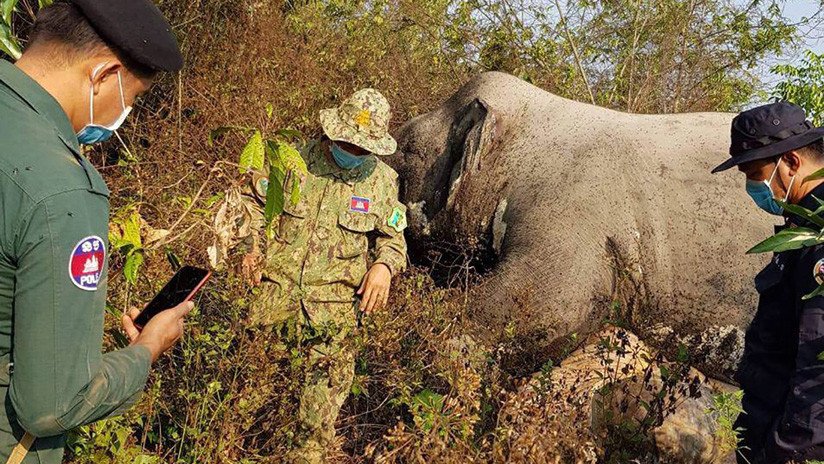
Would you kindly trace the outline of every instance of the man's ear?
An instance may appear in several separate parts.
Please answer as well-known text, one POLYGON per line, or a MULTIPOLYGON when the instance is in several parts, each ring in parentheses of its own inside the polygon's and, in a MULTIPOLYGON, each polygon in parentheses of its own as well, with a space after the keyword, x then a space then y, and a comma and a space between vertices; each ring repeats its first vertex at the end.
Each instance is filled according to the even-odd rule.
POLYGON ((116 59, 109 59, 109 60, 97 63, 88 67, 88 75, 90 80, 93 85, 93 90, 95 95, 99 94, 101 85, 109 79, 117 77, 117 73, 123 69, 122 63, 116 59))
POLYGON ((782 155, 782 159, 788 168, 791 176, 796 175, 799 170, 801 163, 802 156, 800 155, 798 151, 793 150, 782 155))

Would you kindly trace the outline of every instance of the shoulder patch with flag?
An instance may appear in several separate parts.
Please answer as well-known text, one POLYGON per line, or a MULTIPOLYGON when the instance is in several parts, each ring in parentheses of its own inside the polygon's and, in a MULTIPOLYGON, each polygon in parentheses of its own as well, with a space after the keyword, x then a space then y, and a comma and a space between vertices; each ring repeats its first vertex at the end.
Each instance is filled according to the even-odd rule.
POLYGON ((74 285, 79 288, 86 291, 96 291, 101 277, 106 258, 105 242, 99 236, 91 236, 81 240, 76 244, 69 257, 68 269, 71 280, 74 285))
POLYGON ((354 196, 350 200, 350 205, 349 209, 353 212, 368 213, 370 209, 371 200, 367 198, 354 196))
POLYGON ((406 216, 404 212, 401 208, 395 207, 392 212, 387 222, 388 225, 398 232, 403 231, 407 227, 407 223, 406 216))

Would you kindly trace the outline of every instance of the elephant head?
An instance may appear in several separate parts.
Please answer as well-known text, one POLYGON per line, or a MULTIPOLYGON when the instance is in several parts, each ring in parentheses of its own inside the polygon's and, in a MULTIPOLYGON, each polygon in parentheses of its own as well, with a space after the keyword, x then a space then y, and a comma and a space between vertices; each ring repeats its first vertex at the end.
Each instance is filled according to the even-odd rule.
POLYGON ((481 98, 473 98, 467 103, 458 94, 438 111, 414 119, 402 127, 398 136, 400 156, 391 163, 398 172, 402 182, 401 196, 409 208, 411 242, 420 244, 447 243, 457 245, 452 251, 462 254, 471 249, 475 257, 480 250, 499 253, 505 227, 502 220, 495 221, 495 213, 500 201, 499 193, 506 183, 506 177, 498 175, 496 158, 500 153, 497 149, 502 130, 501 120, 497 112, 481 98), (484 186, 488 192, 476 192, 479 186, 484 186))

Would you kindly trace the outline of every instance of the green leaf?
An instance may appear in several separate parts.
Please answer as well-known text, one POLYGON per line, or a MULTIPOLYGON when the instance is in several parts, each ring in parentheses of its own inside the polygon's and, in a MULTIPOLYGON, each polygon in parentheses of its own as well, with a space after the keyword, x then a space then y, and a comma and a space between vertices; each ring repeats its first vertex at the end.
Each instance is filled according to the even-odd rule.
POLYGON ((812 198, 818 203, 819 207, 814 211, 813 210, 813 214, 817 216, 821 216, 824 212, 824 201, 823 201, 814 195, 812 195, 812 198))
POLYGON ((137 279, 138 273, 140 267, 143 263, 144 259, 142 252, 138 251, 134 251, 129 254, 126 260, 124 267, 124 274, 127 281, 131 284, 135 284, 137 279))
POLYGON ((136 248, 142 248, 142 243, 140 233, 140 214, 135 210, 123 223, 123 234, 122 241, 136 248))
POLYGON ((809 294, 806 295, 802 297, 802 300, 805 301, 816 297, 822 295, 824 295, 824 285, 821 285, 815 290, 809 294))
POLYGON ((133 210, 127 217, 121 214, 116 215, 112 222, 115 227, 110 228, 109 239, 112 248, 127 253, 134 249, 142 248, 142 242, 140 232, 141 217, 138 212, 133 210))
POLYGON ((291 184, 288 188, 290 193, 289 200, 292 205, 296 205, 300 199, 300 179, 309 172, 304 159, 295 147, 288 143, 277 141, 267 141, 266 147, 270 168, 270 177, 269 188, 267 192, 267 225, 277 215, 281 214, 286 200, 284 191, 286 187, 284 183, 288 173, 291 172, 291 184), (269 207, 270 194, 274 203, 269 207), (277 183, 273 183, 272 176, 276 177, 277 183), (273 186, 277 186, 277 192, 273 191, 273 186), (268 216, 271 210, 272 218, 268 216))
POLYGON ((8 25, 0 23, 0 51, 8 55, 15 60, 19 59, 22 54, 21 48, 8 25))
POLYGON ((54 0, 38 0, 39 8, 43 8, 52 5, 54 0))
POLYGON ((444 396, 437 393, 429 389, 426 389, 416 394, 413 400, 413 405, 417 405, 436 412, 440 412, 442 410, 444 402, 444 396))
POLYGON ((267 144, 271 151, 270 158, 270 164, 283 170, 284 172, 295 171, 304 176, 308 171, 305 161, 298 150, 292 145, 288 143, 277 141, 268 141, 267 144))
POLYGON ((12 15, 17 4, 19 0, 0 0, 0 10, 2 10, 2 16, 3 22, 7 25, 12 25, 12 15))
POLYGON ((820 179, 824 178, 824 168, 821 169, 806 177, 803 182, 806 182, 820 179))
POLYGON ((272 115, 273 115, 274 109, 273 105, 271 103, 267 103, 265 109, 267 117, 267 118, 271 119, 272 115))
POLYGON ((126 428, 120 428, 115 431, 115 436, 116 434, 117 440, 118 448, 122 449, 126 446, 128 438, 130 434, 130 430, 126 428))
POLYGON ((363 382, 363 376, 356 376, 354 380, 350 389, 351 393, 355 396, 359 396, 363 395, 368 396, 368 391, 365 386, 363 382))
POLYGON ((797 227, 795 228, 785 229, 756 245, 747 252, 749 254, 772 252, 779 252, 798 249, 815 245, 820 243, 824 243, 824 240, 820 239, 817 231, 807 228, 797 227))
POLYGON ((791 204, 781 201, 776 200, 777 204, 784 208, 785 212, 788 212, 815 224, 820 227, 824 228, 824 219, 814 214, 814 212, 807 209, 798 205, 791 204))
POLYGON ((239 164, 241 173, 249 172, 249 170, 255 170, 259 171, 263 169, 265 154, 264 144, 262 134, 256 130, 252 136, 241 154, 239 164))
POLYGON ((687 347, 684 343, 679 343, 677 351, 676 360, 681 363, 687 363, 689 359, 689 352, 687 347))
POLYGON ((137 456, 132 464, 154 464, 158 462, 158 458, 154 456, 142 454, 138 456, 137 456))
POLYGON ((267 191, 264 215, 267 227, 270 225, 275 217, 283 213, 285 201, 283 188, 283 184, 285 180, 285 173, 276 167, 270 167, 269 179, 269 183, 267 191))

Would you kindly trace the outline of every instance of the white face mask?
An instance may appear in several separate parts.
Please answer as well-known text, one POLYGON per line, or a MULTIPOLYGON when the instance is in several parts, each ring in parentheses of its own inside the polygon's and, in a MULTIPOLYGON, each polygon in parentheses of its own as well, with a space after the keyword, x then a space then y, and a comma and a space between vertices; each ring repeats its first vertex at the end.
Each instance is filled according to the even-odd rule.
POLYGON ((132 110, 131 106, 126 107, 122 83, 122 79, 120 71, 117 72, 118 83, 122 108, 122 112, 115 122, 108 126, 99 125, 94 123, 94 80, 99 72, 106 64, 102 64, 95 68, 91 77, 89 104, 90 123, 80 130, 77 134, 78 142, 84 145, 89 145, 104 142, 110 138, 113 134, 125 121, 132 110))

